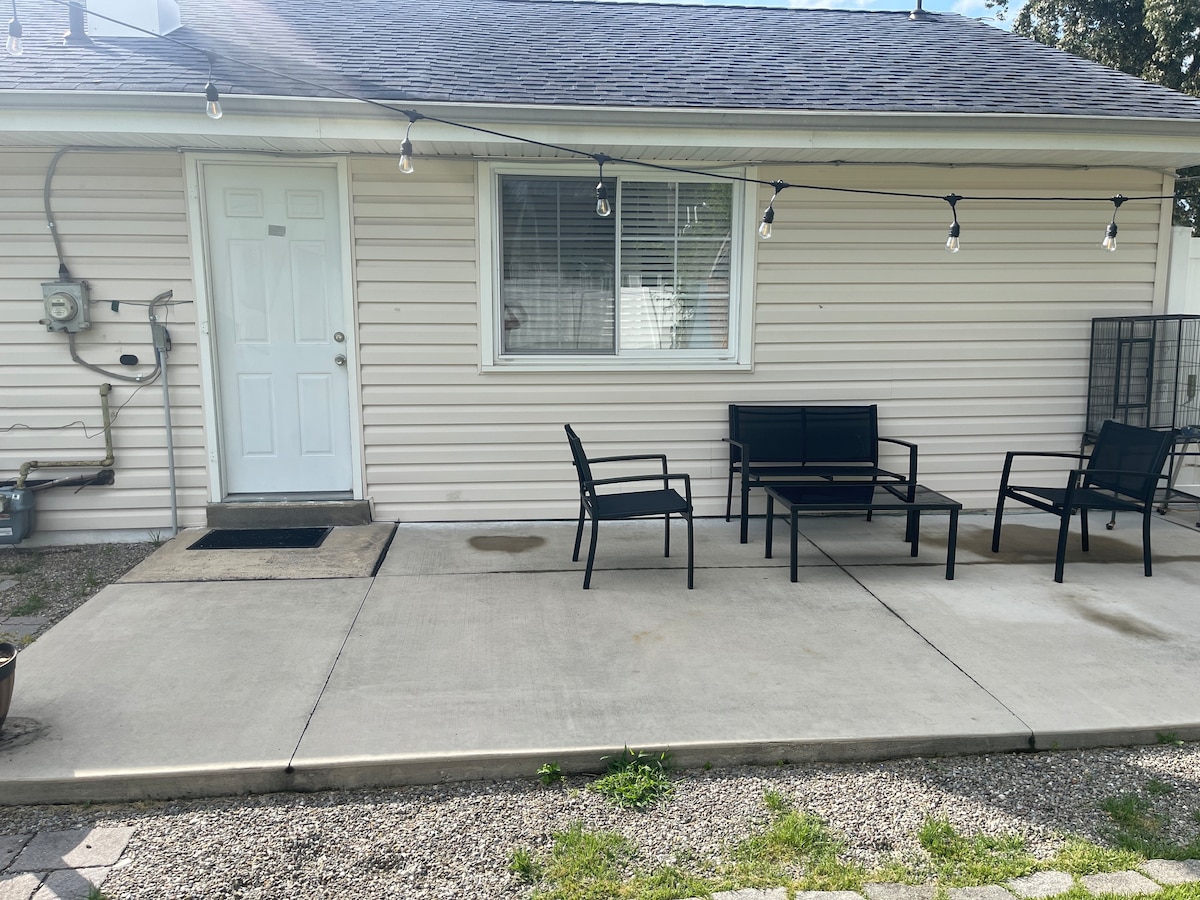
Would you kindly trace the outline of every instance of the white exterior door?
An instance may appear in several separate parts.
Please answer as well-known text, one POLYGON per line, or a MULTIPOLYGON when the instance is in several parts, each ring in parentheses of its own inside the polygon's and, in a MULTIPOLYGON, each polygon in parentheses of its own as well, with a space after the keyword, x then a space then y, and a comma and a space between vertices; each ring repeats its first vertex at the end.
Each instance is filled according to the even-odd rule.
POLYGON ((207 223, 223 488, 226 495, 344 493, 352 490, 351 399, 351 331, 346 322, 337 169, 329 167, 207 165, 203 168, 205 217, 207 223))

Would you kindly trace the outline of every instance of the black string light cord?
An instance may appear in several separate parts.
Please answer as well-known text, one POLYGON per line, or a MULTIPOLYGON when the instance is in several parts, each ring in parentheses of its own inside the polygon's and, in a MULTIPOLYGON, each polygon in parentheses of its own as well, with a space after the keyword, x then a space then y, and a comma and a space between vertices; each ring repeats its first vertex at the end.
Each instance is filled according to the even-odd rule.
MULTIPOLYGON (((1163 195, 1092 197, 979 196, 909 192, 772 181, 716 171, 690 168, 610 156, 606 154, 556 144, 425 114, 346 91, 218 52, 208 50, 169 35, 162 35, 119 19, 88 10, 89 15, 174 44, 201 55, 208 66, 209 80, 206 86, 206 99, 211 104, 216 99, 216 90, 212 83, 212 65, 217 60, 255 70, 347 99, 366 104, 408 119, 409 128, 404 141, 404 155, 409 164, 405 172, 411 172, 412 147, 408 136, 414 123, 423 120, 594 160, 603 172, 603 164, 613 163, 679 174, 698 176, 773 188, 774 193, 764 216, 765 225, 774 218, 773 200, 783 191, 792 188, 805 190, 912 199, 950 201, 953 209, 958 201, 1017 202, 1113 203, 1115 211, 1123 202, 1178 200, 1178 193, 1163 195)), ((69 9, 76 0, 49 0, 69 9)), ((952 228, 958 224, 956 215, 952 228)))

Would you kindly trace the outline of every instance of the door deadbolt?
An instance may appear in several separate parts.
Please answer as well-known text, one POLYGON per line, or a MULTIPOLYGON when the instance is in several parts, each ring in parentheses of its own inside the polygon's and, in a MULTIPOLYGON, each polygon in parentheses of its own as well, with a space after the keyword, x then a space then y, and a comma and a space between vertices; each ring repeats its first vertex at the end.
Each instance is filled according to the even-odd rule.
POLYGON ((345 334, 339 331, 334 334, 333 338, 336 342, 341 343, 345 341, 345 334))
POLYGON ((347 361, 346 355, 339 354, 334 357, 334 361, 336 365, 341 366, 345 366, 347 361))

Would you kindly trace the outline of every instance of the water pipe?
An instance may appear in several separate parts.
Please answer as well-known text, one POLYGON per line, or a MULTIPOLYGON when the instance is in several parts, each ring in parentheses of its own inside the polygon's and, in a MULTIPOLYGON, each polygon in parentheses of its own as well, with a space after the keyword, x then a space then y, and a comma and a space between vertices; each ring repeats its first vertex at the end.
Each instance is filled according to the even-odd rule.
POLYGON ((112 389, 112 384, 104 383, 99 386, 105 443, 105 459, 97 461, 49 461, 45 462, 34 460, 26 462, 20 466, 15 486, 18 490, 23 488, 30 472, 36 469, 55 468, 83 468, 92 467, 109 468, 115 463, 111 432, 111 420, 108 397, 112 389))

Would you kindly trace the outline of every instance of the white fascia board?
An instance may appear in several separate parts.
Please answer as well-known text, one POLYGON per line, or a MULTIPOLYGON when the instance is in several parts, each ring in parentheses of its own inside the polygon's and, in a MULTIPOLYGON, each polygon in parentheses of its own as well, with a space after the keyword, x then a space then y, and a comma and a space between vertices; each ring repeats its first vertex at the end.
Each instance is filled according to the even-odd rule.
MULTIPOLYGON (((637 147, 644 158, 657 158, 654 148, 690 147, 717 159, 724 151, 730 162, 838 161, 845 154, 885 161, 924 153, 931 161, 966 164, 988 158, 1028 157, 1030 163, 1073 161, 1080 165, 1129 157, 1136 165, 1172 168, 1200 164, 1200 120, 1052 116, 645 109, 414 104, 424 114, 546 143, 598 152, 615 147, 637 147)), ((6 133, 25 136, 79 134, 81 144, 103 143, 103 136, 153 135, 153 146, 238 149, 242 139, 314 142, 344 152, 369 151, 401 142, 408 124, 401 101, 394 102, 396 114, 357 100, 323 100, 233 95, 221 98, 227 115, 214 122, 203 115, 203 97, 190 94, 157 94, 9 91, 0 96, 0 146, 6 133)), ((419 121, 413 138, 451 156, 510 155, 522 142, 431 121, 419 121)))

